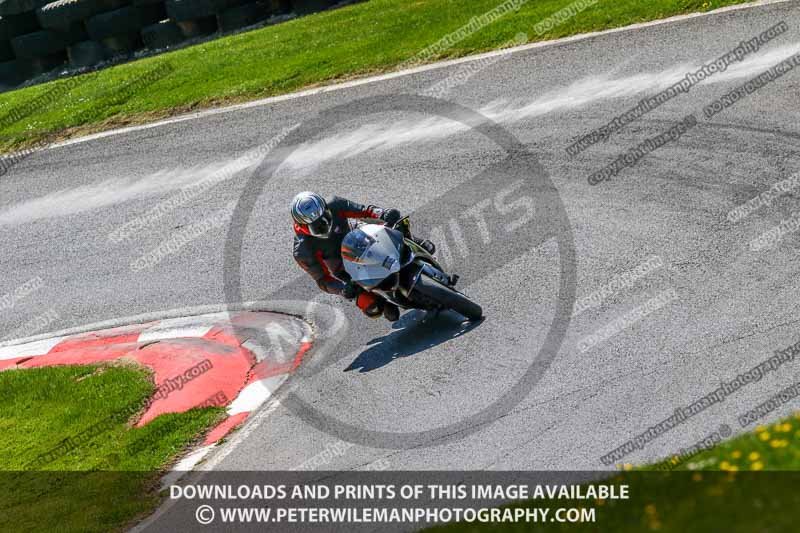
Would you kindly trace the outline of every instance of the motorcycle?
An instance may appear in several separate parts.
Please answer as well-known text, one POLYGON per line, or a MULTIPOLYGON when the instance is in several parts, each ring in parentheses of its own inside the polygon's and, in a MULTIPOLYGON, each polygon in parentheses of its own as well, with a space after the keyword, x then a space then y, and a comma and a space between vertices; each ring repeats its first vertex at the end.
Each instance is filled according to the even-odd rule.
POLYGON ((435 258, 410 238, 410 223, 408 217, 404 217, 392 226, 377 224, 367 224, 356 226, 343 239, 341 250, 344 268, 355 283, 365 290, 379 294, 402 309, 417 309, 429 311, 453 310, 471 321, 479 321, 483 316, 482 307, 454 288, 460 277, 447 274, 435 258))

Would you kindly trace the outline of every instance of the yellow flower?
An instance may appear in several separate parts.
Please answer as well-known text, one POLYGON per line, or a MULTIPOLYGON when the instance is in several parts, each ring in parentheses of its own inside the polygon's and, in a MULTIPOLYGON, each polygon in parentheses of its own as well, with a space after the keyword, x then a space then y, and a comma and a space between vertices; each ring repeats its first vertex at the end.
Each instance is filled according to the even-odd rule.
POLYGON ((722 461, 720 465, 720 469, 723 470, 729 470, 731 467, 730 463, 727 461, 722 461))
POLYGON ((650 529, 655 530, 660 530, 661 526, 661 523, 658 521, 656 520, 650 523, 650 529))
POLYGON ((623 465, 623 469, 627 471, 629 471, 633 469, 633 465, 629 463, 627 463, 623 465))
POLYGON ((748 455, 748 459, 752 462, 752 461, 756 461, 760 458, 760 454, 758 452, 754 451, 748 455))
POLYGON ((645 511, 648 515, 652 515, 656 514, 656 509, 655 505, 651 504, 647 504, 645 507, 645 511))
POLYGON ((696 482, 702 481, 702 474, 698 473, 700 472, 694 472, 692 476, 692 480, 696 482))
POLYGON ((755 430, 757 433, 761 433, 767 430, 766 426, 760 425, 756 427, 755 430))
POLYGON ((791 431, 792 427, 790 423, 786 422, 788 423, 779 424, 778 431, 786 433, 787 432, 791 431))
POLYGON ((758 434, 759 440, 766 441, 770 439, 770 433, 765 431, 758 434))
POLYGON ((740 458, 742 454, 741 453, 739 450, 736 450, 731 453, 731 457, 734 459, 738 459, 740 458))
POLYGON ((763 463, 759 461, 757 461, 753 463, 750 468, 753 470, 758 471, 763 469, 763 463))

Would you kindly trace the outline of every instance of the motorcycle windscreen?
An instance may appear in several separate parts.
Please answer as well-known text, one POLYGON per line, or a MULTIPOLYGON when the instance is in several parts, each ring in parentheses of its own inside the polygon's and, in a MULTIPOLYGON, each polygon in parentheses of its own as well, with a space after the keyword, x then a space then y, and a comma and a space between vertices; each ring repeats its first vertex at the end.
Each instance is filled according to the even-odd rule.
POLYGON ((400 255, 398 245, 392 237, 388 229, 381 225, 364 225, 350 232, 343 240, 341 250, 344 267, 352 280, 368 290, 376 287, 388 277, 400 270, 400 255))

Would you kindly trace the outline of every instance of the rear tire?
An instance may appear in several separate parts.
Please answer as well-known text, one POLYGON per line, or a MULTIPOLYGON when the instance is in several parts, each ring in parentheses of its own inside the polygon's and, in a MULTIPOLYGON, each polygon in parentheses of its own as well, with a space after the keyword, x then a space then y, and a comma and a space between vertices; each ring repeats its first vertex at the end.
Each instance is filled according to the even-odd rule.
POLYGON ((439 283, 423 274, 419 278, 413 292, 418 292, 428 299, 432 300, 445 308, 454 310, 471 321, 477 321, 481 319, 483 315, 481 306, 473 302, 464 295, 454 290, 439 283))

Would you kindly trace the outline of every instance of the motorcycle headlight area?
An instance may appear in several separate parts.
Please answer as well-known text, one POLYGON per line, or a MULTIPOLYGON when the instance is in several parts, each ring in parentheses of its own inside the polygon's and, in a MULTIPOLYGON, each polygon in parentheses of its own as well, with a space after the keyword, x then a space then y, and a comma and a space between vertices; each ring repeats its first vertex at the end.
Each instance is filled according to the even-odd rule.
POLYGON ((376 241, 373 237, 369 235, 361 229, 357 229, 350 232, 345 238, 342 243, 341 252, 343 258, 354 263, 358 263, 360 259, 376 241))
POLYGON ((402 235, 386 226, 377 224, 367 224, 353 230, 343 240, 341 251, 345 269, 353 281, 365 288, 371 290, 379 286, 389 277, 401 269, 400 258, 400 250, 403 246, 402 235))

